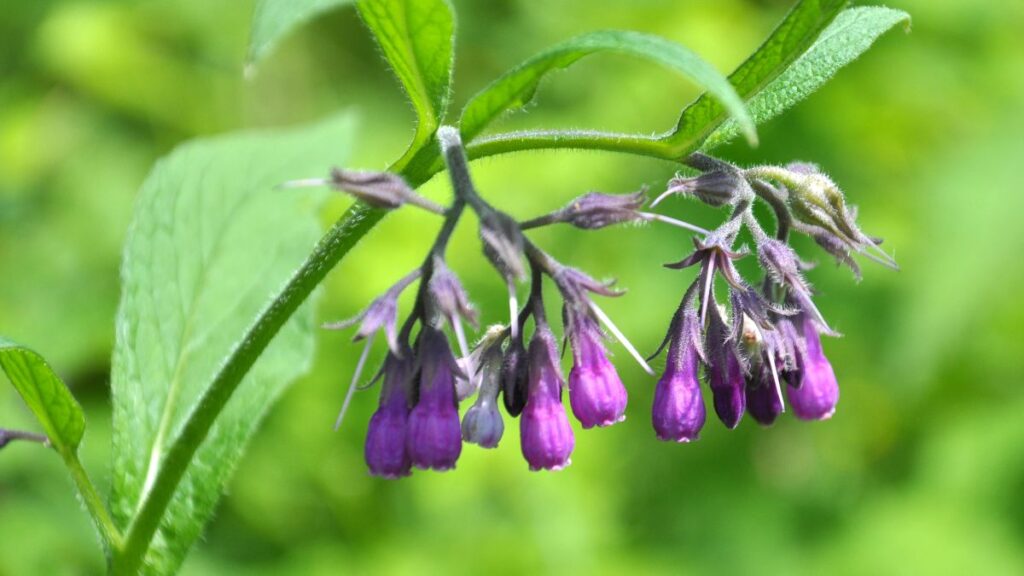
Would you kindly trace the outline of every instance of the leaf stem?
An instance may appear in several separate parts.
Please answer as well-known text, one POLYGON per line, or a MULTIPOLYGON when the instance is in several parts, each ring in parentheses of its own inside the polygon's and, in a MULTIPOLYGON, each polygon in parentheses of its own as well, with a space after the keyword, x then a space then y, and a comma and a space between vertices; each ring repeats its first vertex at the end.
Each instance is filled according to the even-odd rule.
POLYGON ((75 452, 67 450, 60 450, 60 455, 69 471, 85 505, 99 532, 108 558, 112 558, 121 548, 123 543, 123 536, 117 528, 103 501, 75 452))

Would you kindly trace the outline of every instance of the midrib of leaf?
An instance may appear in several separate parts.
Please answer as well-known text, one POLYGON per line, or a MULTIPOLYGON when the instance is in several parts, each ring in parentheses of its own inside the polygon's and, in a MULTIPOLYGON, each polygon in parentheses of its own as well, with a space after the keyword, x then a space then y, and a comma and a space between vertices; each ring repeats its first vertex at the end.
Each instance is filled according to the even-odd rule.
MULTIPOLYGON (((160 470, 161 459, 165 452, 165 446, 174 422, 174 417, 181 394, 183 372, 189 358, 197 348, 197 343, 190 341, 194 331, 200 302, 204 294, 210 269, 210 262, 216 261, 222 248, 227 228, 223 227, 216 233, 209 252, 200 254, 201 271, 196 281, 196 286, 186 307, 187 313, 178 343, 178 353, 173 368, 173 372, 157 430, 150 453, 136 508, 142 504, 150 492, 160 470)), ((227 211, 225 220, 229 221, 241 211, 248 198, 242 195, 227 211)), ((247 190, 254 190, 256 181, 260 178, 255 177, 252 162, 246 172, 249 176, 246 184, 247 190)), ((205 221, 202 216, 199 220, 201 246, 205 221)), ((202 171, 198 188, 203 189, 206 172, 202 171)), ((181 200, 180 196, 174 199, 174 211, 178 210, 181 200)), ((210 328, 210 332, 215 331, 220 322, 216 322, 210 328)), ((239 300, 231 308, 237 307, 239 300)), ((152 254, 151 262, 156 257, 152 254)), ((153 249, 158 249, 155 243, 153 249)))

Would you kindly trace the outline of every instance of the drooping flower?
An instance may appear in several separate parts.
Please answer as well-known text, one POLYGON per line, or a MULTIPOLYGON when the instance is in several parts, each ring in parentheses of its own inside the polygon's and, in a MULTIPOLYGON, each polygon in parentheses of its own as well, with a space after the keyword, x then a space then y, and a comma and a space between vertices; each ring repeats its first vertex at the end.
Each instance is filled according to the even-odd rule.
POLYGON ((503 403, 510 416, 516 417, 520 415, 526 404, 529 386, 529 376, 527 352, 520 335, 512 337, 503 357, 500 374, 503 403))
POLYGON ((801 325, 803 345, 797 352, 797 377, 796 386, 789 386, 787 391, 790 403, 796 416, 804 420, 826 420, 834 414, 839 395, 838 383, 831 365, 823 352, 818 327, 808 315, 801 315, 799 321, 801 325))
POLYGON ((370 420, 364 452, 365 459, 371 475, 391 479, 407 476, 411 473, 411 461, 406 441, 410 414, 409 393, 413 377, 411 351, 407 351, 401 358, 390 353, 385 361, 384 376, 379 407, 370 420))
POLYGON ((467 442, 476 444, 484 448, 493 448, 497 446, 504 432, 504 424, 497 406, 497 398, 500 388, 500 376, 499 367, 502 361, 501 346, 495 345, 485 349, 481 362, 482 382, 478 396, 476 401, 463 417, 462 426, 463 439, 467 442))
POLYGON ((539 324, 531 340, 528 351, 529 379, 527 402, 521 416, 521 450, 531 470, 559 470, 569 465, 575 441, 561 398, 563 385, 554 336, 545 324, 539 324))
POLYGON ((745 379, 735 339, 713 299, 709 313, 709 322, 705 340, 708 364, 706 371, 709 386, 712 392, 715 411, 721 421, 730 429, 736 428, 745 410, 745 379))
POLYGON ((678 314, 677 321, 673 323, 673 328, 665 372, 656 386, 653 408, 653 425, 659 439, 666 441, 687 442, 697 440, 706 419, 706 414, 698 376, 700 357, 699 321, 696 310, 687 305, 678 314))
POLYGON ((418 352, 420 364, 419 389, 418 400, 410 415, 407 442, 408 451, 413 465, 423 469, 446 470, 454 468, 461 451, 461 431, 455 393, 455 373, 458 369, 447 340, 442 332, 428 325, 421 332, 418 352))
POLYGON ((569 389, 570 403, 573 413, 585 429, 597 426, 608 426, 624 420, 628 394, 615 368, 608 359, 602 342, 603 336, 597 322, 588 314, 578 311, 568 311, 567 316, 567 331, 573 350, 574 363, 569 376, 569 389))

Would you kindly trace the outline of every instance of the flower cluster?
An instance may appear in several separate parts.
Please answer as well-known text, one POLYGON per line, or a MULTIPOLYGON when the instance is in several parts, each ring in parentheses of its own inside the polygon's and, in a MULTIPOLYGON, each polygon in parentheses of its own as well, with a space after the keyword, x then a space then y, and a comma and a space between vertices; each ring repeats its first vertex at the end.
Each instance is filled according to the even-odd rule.
POLYGON ((354 319, 329 326, 337 329, 359 324, 355 338, 368 340, 345 402, 347 406, 364 367, 374 334, 384 332, 389 353, 374 381, 381 380, 379 407, 369 423, 364 456, 372 474, 390 479, 410 475, 412 468, 439 470, 454 469, 465 442, 492 449, 500 443, 505 427, 500 405, 508 416, 520 419, 520 447, 531 470, 558 470, 568 465, 576 441, 562 395, 567 388, 569 409, 582 428, 606 427, 625 420, 628 392, 609 356, 606 332, 614 335, 648 373, 655 373, 594 300, 594 296, 621 296, 614 286, 555 260, 526 237, 524 231, 561 222, 584 230, 631 222, 661 221, 696 232, 693 252, 668 268, 698 268, 697 276, 684 295, 658 353, 667 347, 667 362, 655 389, 652 419, 657 438, 682 443, 697 439, 707 417, 700 378, 702 371, 716 415, 729 428, 736 427, 746 412, 762 425, 772 424, 788 403, 799 419, 820 420, 833 415, 839 391, 833 369, 822 351, 821 334, 834 334, 816 307, 803 273, 807 266, 787 243, 791 232, 804 233, 859 275, 853 252, 895 267, 877 240, 862 233, 839 188, 816 167, 804 164, 742 168, 698 153, 685 160, 698 175, 674 178, 652 207, 671 195, 691 196, 713 206, 730 208, 730 216, 715 230, 706 230, 644 209, 647 194, 613 195, 589 192, 550 214, 519 222, 487 203, 474 188, 458 132, 446 126, 437 132, 456 197, 447 209, 418 196, 398 175, 333 171, 331 185, 385 210, 409 204, 443 215, 445 223, 421 266, 397 282, 354 319), (477 316, 464 287, 445 261, 446 246, 457 222, 467 208, 478 214, 483 252, 509 288, 509 323, 490 328, 471 351, 464 325, 476 326, 477 316), (545 281, 552 283, 561 299, 561 325, 573 359, 567 382, 563 376, 557 338, 547 316, 543 292, 545 281), (750 250, 734 246, 742 230, 749 230, 763 278, 749 284, 733 264, 750 250), (775 234, 768 236, 751 210, 758 198, 769 205, 775 213, 775 234), (399 328, 398 300, 404 291, 418 281, 413 309, 399 328), (516 297, 516 283, 529 279, 529 297, 521 307, 516 297), (477 396, 460 421, 459 403, 477 396), (725 289, 720 304, 715 281, 721 277, 725 289))

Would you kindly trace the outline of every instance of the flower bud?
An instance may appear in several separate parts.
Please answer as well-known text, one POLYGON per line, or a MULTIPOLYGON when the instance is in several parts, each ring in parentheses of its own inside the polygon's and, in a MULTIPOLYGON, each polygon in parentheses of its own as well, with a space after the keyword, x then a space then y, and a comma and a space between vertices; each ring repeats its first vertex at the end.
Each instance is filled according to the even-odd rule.
POLYGON ((594 192, 585 194, 575 199, 557 213, 557 221, 563 221, 581 229, 597 229, 620 223, 635 221, 641 217, 638 211, 646 201, 646 194, 643 190, 632 194, 617 195, 594 192))
POLYGON ((653 408, 653 425, 658 438, 665 441, 686 442, 697 440, 706 418, 706 413, 698 379, 699 361, 698 318, 695 310, 687 309, 683 313, 678 332, 672 336, 666 370, 656 387, 653 408))
POLYGON ((383 382, 379 408, 370 419, 364 452, 365 459, 371 475, 389 479, 394 479, 410 475, 411 470, 411 462, 406 442, 410 411, 408 393, 412 377, 411 354, 405 354, 401 359, 390 353, 385 362, 383 382))
POLYGON ((351 171, 335 168, 331 170, 330 181, 331 186, 348 193, 367 204, 376 208, 391 210, 401 206, 416 194, 400 175, 388 172, 371 172, 351 171))
POLYGON ((771 426, 783 410, 782 400, 775 385, 769 364, 766 360, 762 360, 752 368, 751 375, 747 378, 745 396, 747 411, 760 425, 771 426))
POLYGON ((461 451, 461 431, 455 393, 455 373, 457 367, 447 340, 442 332, 428 326, 421 332, 419 353, 421 366, 418 401, 410 414, 407 442, 407 446, 413 466, 442 471, 454 468, 461 451))
POLYGON ((707 351, 708 365, 706 370, 709 386, 712 391, 715 411, 721 421, 730 429, 734 429, 741 419, 745 409, 745 381, 735 342, 717 306, 712 301, 705 347, 707 351))
POLYGON ((554 338, 547 326, 541 325, 537 329, 529 345, 529 391, 520 426, 522 452, 531 470, 560 470, 570 464, 570 457, 574 447, 574 436, 561 400, 562 381, 554 338))
POLYGON ((569 396, 573 413, 585 429, 597 426, 608 426, 624 420, 628 394, 615 368, 607 358, 605 349, 602 343, 603 337, 597 323, 588 315, 575 313, 570 315, 569 338, 573 348, 574 363, 569 376, 569 396))
POLYGON ((523 241, 522 234, 517 223, 504 213, 490 210, 481 213, 479 234, 484 248, 484 254, 492 264, 507 281, 511 282, 525 278, 525 270, 522 263, 523 241))
POLYGON ((507 413, 514 418, 519 416, 526 404, 529 384, 528 380, 529 376, 527 352, 520 337, 511 339, 502 362, 500 376, 503 400, 507 413))
POLYGON ((500 349, 496 346, 486 352, 483 362, 483 382, 477 399, 473 406, 464 415, 462 423, 462 433, 464 441, 476 444, 484 448, 493 448, 497 446, 503 434, 504 427, 501 415, 496 404, 500 385, 498 368, 502 360, 500 349))
POLYGON ((435 256, 433 260, 433 270, 427 287, 433 304, 438 312, 447 318, 454 319, 461 318, 475 324, 476 320, 476 313, 469 301, 467 293, 455 273, 449 268, 441 257, 435 256))
POLYGON ((823 352, 817 326, 809 316, 802 315, 802 331, 804 346, 797 352, 799 387, 788 387, 788 396, 794 412, 797 417, 804 420, 826 420, 834 414, 839 395, 838 383, 831 365, 823 352))

